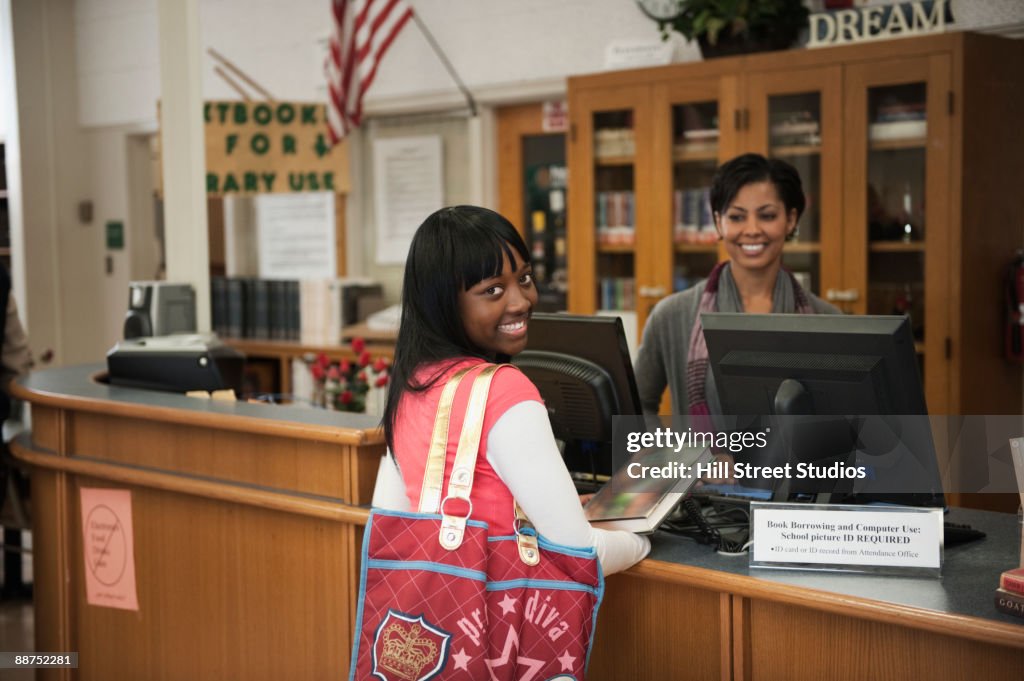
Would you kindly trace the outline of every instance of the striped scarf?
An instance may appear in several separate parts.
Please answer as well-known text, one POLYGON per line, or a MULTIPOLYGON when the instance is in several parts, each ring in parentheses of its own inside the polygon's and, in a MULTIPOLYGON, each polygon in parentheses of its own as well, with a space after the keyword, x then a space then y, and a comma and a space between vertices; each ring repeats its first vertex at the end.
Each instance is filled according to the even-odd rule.
MULTIPOLYGON (((700 315, 704 312, 724 311, 719 309, 718 293, 722 273, 728 262, 721 262, 713 269, 708 278, 700 301, 697 315, 690 338, 687 360, 687 398, 690 405, 689 414, 701 422, 710 416, 706 398, 706 380, 709 358, 700 315)), ((794 312, 801 314, 814 314, 809 297, 791 273, 785 270, 780 271, 790 278, 794 300, 794 312)))

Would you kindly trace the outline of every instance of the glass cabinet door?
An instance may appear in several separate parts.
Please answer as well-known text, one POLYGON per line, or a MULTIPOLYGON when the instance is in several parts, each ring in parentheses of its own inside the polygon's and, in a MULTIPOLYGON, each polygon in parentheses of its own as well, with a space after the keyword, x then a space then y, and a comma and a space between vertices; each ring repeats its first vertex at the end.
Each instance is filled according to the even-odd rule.
POLYGON ((688 288, 707 276, 720 259, 719 243, 709 203, 711 181, 724 153, 732 148, 734 141, 733 131, 720 125, 723 120, 731 120, 736 84, 736 77, 717 77, 659 85, 654 92, 654 122, 655 170, 651 198, 655 212, 652 242, 644 251, 650 257, 643 271, 640 300, 646 312, 660 299, 671 293, 688 288))
POLYGON ((806 289, 825 298, 834 298, 841 282, 841 192, 842 96, 840 67, 834 67, 775 74, 750 74, 749 79, 749 121, 744 111, 739 124, 747 130, 748 149, 791 163, 800 174, 806 201, 805 210, 798 223, 796 236, 784 245, 783 266, 793 273, 806 289))
POLYGON ((944 292, 948 284, 949 175, 950 123, 949 106, 950 70, 947 56, 850 66, 847 71, 848 138, 845 187, 847 227, 844 264, 848 311, 865 314, 892 314, 909 316, 931 413, 943 413, 946 393, 945 340, 948 335, 948 313, 944 308, 944 292))
POLYGON ((638 254, 641 250, 642 235, 650 228, 650 208, 638 195, 641 188, 650 186, 650 89, 626 87, 603 93, 582 93, 570 102, 571 132, 579 143, 571 145, 569 162, 572 179, 569 215, 569 307, 571 311, 590 314, 596 311, 631 312, 637 309, 638 254))
POLYGON ((672 291, 679 291, 708 276, 718 260, 718 236, 712 216, 709 200, 711 181, 719 161, 719 109, 717 100, 672 105, 672 240, 674 256, 672 274, 672 291))

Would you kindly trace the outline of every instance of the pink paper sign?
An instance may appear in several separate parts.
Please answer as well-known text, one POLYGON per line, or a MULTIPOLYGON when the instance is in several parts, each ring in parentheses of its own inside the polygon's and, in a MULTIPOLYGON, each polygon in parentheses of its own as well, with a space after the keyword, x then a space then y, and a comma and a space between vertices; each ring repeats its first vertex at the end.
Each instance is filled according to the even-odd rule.
POLYGON ((83 537, 84 569, 88 604, 138 611, 134 558, 131 495, 129 490, 80 488, 83 537))

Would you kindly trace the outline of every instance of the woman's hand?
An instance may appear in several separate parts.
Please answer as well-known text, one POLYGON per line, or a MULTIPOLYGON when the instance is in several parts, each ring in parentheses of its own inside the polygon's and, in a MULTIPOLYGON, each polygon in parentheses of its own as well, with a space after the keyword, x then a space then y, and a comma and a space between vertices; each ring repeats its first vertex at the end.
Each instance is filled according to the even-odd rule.
POLYGON ((592 493, 584 494, 579 495, 580 503, 585 506, 594 496, 593 492, 592 493))

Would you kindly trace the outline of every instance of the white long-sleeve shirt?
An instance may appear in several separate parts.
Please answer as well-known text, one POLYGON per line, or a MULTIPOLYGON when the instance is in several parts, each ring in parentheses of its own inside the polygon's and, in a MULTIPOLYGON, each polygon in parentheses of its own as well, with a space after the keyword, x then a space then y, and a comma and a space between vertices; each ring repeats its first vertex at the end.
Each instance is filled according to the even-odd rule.
MULTIPOLYGON (((540 535, 555 543, 579 547, 591 546, 595 548, 604 574, 608 575, 627 569, 648 554, 651 542, 645 537, 622 531, 612 531, 594 528, 587 521, 571 478, 560 455, 544 405, 535 401, 523 401, 508 409, 493 425, 487 437, 487 460, 507 487, 540 535)), ((392 457, 385 455, 381 461, 372 503, 375 507, 400 511, 411 511, 405 484, 392 457)))

